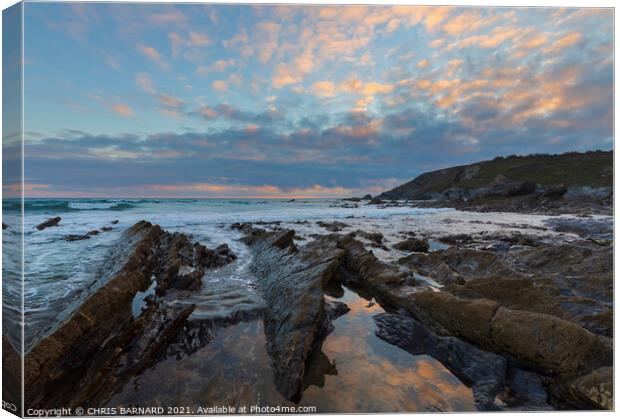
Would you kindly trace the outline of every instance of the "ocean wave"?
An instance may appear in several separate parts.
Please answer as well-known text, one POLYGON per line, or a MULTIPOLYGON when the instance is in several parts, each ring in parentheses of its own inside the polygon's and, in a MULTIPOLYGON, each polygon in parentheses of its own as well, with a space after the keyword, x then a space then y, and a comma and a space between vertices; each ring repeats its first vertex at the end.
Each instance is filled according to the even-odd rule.
POLYGON ((74 210, 121 210, 133 208, 136 206, 132 203, 128 202, 122 202, 107 201, 103 202, 68 202, 68 208, 74 210))
MULTIPOLYGON (((64 212, 102 210, 107 210, 118 211, 127 210, 135 207, 139 202, 111 200, 86 200, 82 201, 70 200, 26 200, 24 203, 24 210, 27 212, 64 212)), ((3 201, 3 211, 19 211, 21 208, 21 203, 19 200, 3 201)))

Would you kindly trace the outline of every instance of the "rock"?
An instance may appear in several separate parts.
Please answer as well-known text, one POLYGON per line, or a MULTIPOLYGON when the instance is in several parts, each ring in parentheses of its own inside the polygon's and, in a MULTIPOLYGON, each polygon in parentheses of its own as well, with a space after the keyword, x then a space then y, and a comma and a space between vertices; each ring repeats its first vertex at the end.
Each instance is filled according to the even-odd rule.
POLYGON ((428 240, 422 239, 410 238, 395 244, 393 247, 398 250, 410 252, 421 252, 425 253, 429 251, 429 245, 428 240))
POLYGON ((396 289, 398 289, 402 286, 415 285, 415 281, 410 276, 407 272, 402 271, 395 266, 379 260, 371 251, 366 250, 363 244, 350 236, 345 236, 337 239, 338 247, 344 250, 344 263, 342 267, 343 271, 340 279, 344 284, 359 288, 369 288, 389 299, 397 295, 396 289))
POLYGON ((105 226, 100 228, 100 231, 105 232, 110 231, 114 228, 107 226, 105 226))
POLYGON ((524 363, 551 375, 569 375, 611 363, 611 347, 608 341, 571 322, 549 315, 519 310, 513 310, 502 307, 496 302, 486 299, 464 299, 442 292, 420 292, 415 295, 408 309, 414 316, 430 326, 451 335, 460 337, 484 348, 508 355, 524 363))
POLYGON ((8 228, 8 225, 3 222, 2 225, 2 229, 4 230, 8 228))
POLYGON ((328 222, 320 221, 316 223, 321 227, 322 227, 331 232, 338 232, 347 227, 349 227, 347 224, 336 221, 332 222, 328 222))
POLYGON ((613 337, 613 309, 608 308, 601 311, 590 314, 584 314, 576 317, 575 321, 591 332, 606 336, 613 337))
POLYGON ((360 230, 356 230, 355 235, 359 236, 368 240, 376 244, 382 244, 383 238, 383 234, 378 232, 368 232, 360 230))
POLYGON ((2 407, 6 410, 13 410, 11 404, 15 407, 14 414, 18 415, 21 411, 22 403, 21 404, 22 396, 21 392, 22 386, 22 366, 23 358, 21 355, 21 344, 19 350, 15 348, 15 345, 3 330, 2 337, 2 396, 3 400, 6 404, 2 407))
POLYGON ((441 237, 439 240, 440 242, 452 245, 462 245, 472 243, 473 239, 471 235, 464 233, 460 233, 462 234, 455 234, 441 237))
POLYGON ((95 229, 93 230, 92 230, 86 233, 87 237, 88 236, 98 235, 100 232, 100 230, 95 229))
POLYGON ((365 194, 362 198, 362 200, 371 200, 373 199, 372 195, 368 194, 366 196, 365 194))
POLYGON ((327 313, 341 310, 326 309, 324 291, 337 273, 344 253, 335 247, 336 241, 322 241, 316 240, 299 248, 293 242, 295 231, 289 230, 280 232, 265 232, 247 236, 244 240, 250 247, 254 255, 250 268, 257 279, 257 285, 267 304, 264 319, 265 334, 267 338, 267 351, 271 356, 276 386, 279 392, 290 401, 299 402, 304 386, 304 379, 308 358, 313 351, 320 347, 322 341, 330 331, 330 317, 327 313))
POLYGON ((53 217, 55 218, 51 218, 46 221, 39 224, 35 227, 39 230, 43 230, 46 228, 50 227, 57 226, 60 221, 61 221, 61 217, 53 217))
POLYGON ((380 205, 385 204, 385 201, 377 197, 375 197, 369 200, 368 204, 373 205, 380 205))
POLYGON ((577 234, 581 237, 592 239, 600 239, 613 240, 613 222, 611 219, 605 220, 564 218, 548 219, 545 223, 555 231, 560 232, 577 234))
POLYGON ((430 254, 414 253, 398 260, 398 263, 408 267, 419 274, 432 279, 442 285, 447 285, 453 283, 464 283, 465 281, 461 275, 460 275, 447 264, 436 251, 430 254))
MULTIPOLYGON (((143 220, 125 231, 101 269, 102 285, 91 293, 66 320, 35 345, 25 357, 24 381, 30 390, 26 394, 28 406, 39 408, 54 406, 82 406, 86 403, 101 404, 121 388, 131 376, 138 375, 161 355, 196 307, 184 301, 201 285, 200 279, 207 268, 199 257, 206 252, 204 246, 190 241, 185 235, 169 233, 143 220), (145 304, 140 311, 134 313, 134 298, 154 285, 156 291, 144 299, 145 304)), ((220 255, 230 253, 223 246, 216 253, 220 255)))
POLYGON ((545 377, 534 372, 521 369, 509 363, 507 377, 507 385, 502 393, 498 397, 504 405, 507 410, 528 411, 545 411, 554 410, 554 407, 548 403, 549 396, 545 388, 545 377))
POLYGON ((518 310, 511 310, 500 307, 491 322, 491 332, 494 348, 500 352, 508 354, 527 364, 537 367, 547 374, 552 375, 571 375, 604 365, 611 365, 613 357, 610 342, 588 331, 577 324, 548 315, 518 310))
POLYGON ((421 292, 414 295, 412 303, 408 305, 408 310, 417 318, 436 330, 441 331, 453 336, 461 337, 469 342, 489 348, 494 347, 491 338, 491 321, 499 307, 499 303, 486 299, 478 299, 474 300, 462 299, 444 292, 421 292))
POLYGON ((63 240, 70 242, 74 241, 78 241, 88 239, 90 238, 90 235, 67 235, 63 237, 63 240))
POLYGON ((483 410, 498 410, 494 403, 496 397, 502 390, 506 384, 507 362, 505 358, 496 354, 482 350, 457 338, 437 335, 412 318, 396 314, 381 313, 373 317, 377 326, 376 336, 409 352, 416 356, 426 354, 431 356, 440 362, 466 385, 472 388, 474 398, 477 408, 483 410))
POLYGON ((110 337, 121 324, 131 317, 131 302, 134 295, 148 285, 148 280, 154 267, 153 250, 165 232, 160 228, 143 221, 135 225, 124 234, 123 241, 129 254, 125 263, 116 274, 86 300, 80 306, 58 329, 39 342, 25 357, 24 381, 30 390, 27 394, 29 406, 45 406, 57 399, 69 396, 61 394, 68 392, 68 388, 58 389, 51 384, 60 378, 67 376, 70 372, 86 366, 89 361, 100 350, 104 341, 110 337))
POLYGON ((119 220, 114 220, 110 222, 111 224, 115 225, 119 223, 119 220))
POLYGON ((449 292, 461 298, 476 299, 484 298, 492 300, 507 308, 519 310, 523 310, 552 315, 564 319, 569 320, 571 316, 560 306, 560 301, 550 295, 541 288, 535 285, 534 281, 528 278, 518 277, 514 278, 508 277, 491 276, 472 279, 463 284, 453 284, 446 286, 445 291, 449 292))
POLYGON ((350 308, 344 303, 340 301, 334 300, 325 300, 324 305, 325 303, 325 309, 327 317, 331 320, 333 320, 349 312, 350 308))
POLYGON ((566 187, 562 185, 562 186, 551 187, 545 188, 542 197, 555 200, 560 199, 564 196, 567 192, 568 191, 566 187))
POLYGON ((585 375, 574 380, 568 384, 568 394, 578 402, 581 402, 595 409, 608 410, 613 410, 613 367, 604 367, 595 370, 585 375))

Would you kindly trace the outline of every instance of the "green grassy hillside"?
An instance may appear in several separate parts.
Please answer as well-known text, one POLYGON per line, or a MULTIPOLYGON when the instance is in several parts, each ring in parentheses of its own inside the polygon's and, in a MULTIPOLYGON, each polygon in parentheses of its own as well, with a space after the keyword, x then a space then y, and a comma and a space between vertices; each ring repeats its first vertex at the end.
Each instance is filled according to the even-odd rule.
POLYGON ((380 195, 382 199, 419 199, 422 195, 435 192, 442 192, 450 188, 474 189, 486 186, 499 179, 511 182, 523 182, 530 181, 545 186, 559 185, 600 187, 613 185, 613 152, 594 151, 583 153, 568 153, 557 155, 538 155, 499 157, 492 160, 425 173, 411 181, 395 188, 380 195))

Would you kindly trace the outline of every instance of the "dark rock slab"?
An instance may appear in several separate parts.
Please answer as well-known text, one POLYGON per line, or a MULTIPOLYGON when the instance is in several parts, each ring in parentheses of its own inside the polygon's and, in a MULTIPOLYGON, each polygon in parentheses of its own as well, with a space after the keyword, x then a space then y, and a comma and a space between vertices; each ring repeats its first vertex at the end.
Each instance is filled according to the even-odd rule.
POLYGON ((78 241, 83 240, 90 239, 91 235, 87 235, 89 234, 85 235, 67 235, 63 237, 63 240, 70 242, 74 241, 78 241))
POLYGON ((398 250, 410 252, 421 252, 425 253, 429 251, 429 245, 428 240, 424 239, 410 238, 395 244, 393 247, 398 250))
POLYGON ((304 387, 304 379, 308 357, 312 351, 319 347, 325 337, 330 331, 330 313, 337 313, 343 311, 332 304, 326 308, 324 291, 334 279, 338 272, 338 266, 342 263, 343 251, 337 248, 335 241, 329 242, 317 240, 298 248, 293 241, 295 231, 287 230, 279 232, 260 232, 246 236, 244 240, 250 247, 254 255, 251 270, 256 277, 258 287, 266 302, 264 321, 268 352, 271 356, 276 386, 279 392, 288 399, 295 402, 299 401, 304 387))
POLYGON ((60 221, 61 221, 61 217, 55 217, 47 220, 35 226, 38 230, 43 230, 46 228, 50 227, 57 226, 60 221))

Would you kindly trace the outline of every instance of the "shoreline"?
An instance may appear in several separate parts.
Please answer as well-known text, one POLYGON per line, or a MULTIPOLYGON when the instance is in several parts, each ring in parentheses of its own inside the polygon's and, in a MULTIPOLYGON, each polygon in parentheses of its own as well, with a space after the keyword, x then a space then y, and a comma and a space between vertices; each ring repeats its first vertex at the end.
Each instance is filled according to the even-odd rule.
MULTIPOLYGON (((519 384, 507 382, 501 370, 493 372, 498 391, 483 390, 474 383, 482 377, 462 376, 465 367, 489 377, 481 361, 472 359, 469 367, 450 364, 448 359, 457 355, 426 348, 412 348, 403 332, 422 334, 439 345, 449 339, 461 356, 479 352, 484 359, 503 364, 509 359, 528 355, 521 353, 504 358, 505 347, 478 340, 460 326, 454 328, 428 307, 439 306, 448 311, 462 301, 476 305, 479 298, 489 298, 512 313, 521 311, 557 318, 603 348, 610 330, 608 315, 612 307, 606 288, 612 277, 609 254, 613 237, 611 217, 597 215, 587 218, 576 215, 551 216, 516 213, 488 213, 443 209, 438 211, 413 215, 395 214, 383 217, 347 217, 289 221, 256 221, 235 225, 215 224, 210 231, 220 232, 209 240, 210 249, 221 248, 216 243, 242 238, 248 247, 232 246, 236 258, 216 269, 199 268, 200 258, 189 259, 177 267, 176 277, 183 278, 198 270, 199 285, 192 279, 174 280, 180 285, 155 292, 153 279, 131 293, 129 308, 135 321, 146 322, 140 313, 157 313, 157 307, 170 307, 161 321, 174 326, 158 345, 157 354, 149 355, 141 362, 142 355, 130 355, 136 367, 121 374, 127 384, 145 374, 142 365, 174 365, 167 361, 171 355, 200 358, 213 339, 234 325, 250 331, 242 325, 282 316, 268 300, 261 284, 271 284, 278 297, 284 291, 275 274, 288 265, 301 267, 308 263, 308 272, 319 273, 312 266, 323 266, 326 259, 329 274, 313 291, 325 296, 313 304, 322 305, 335 296, 342 295, 337 285, 357 294, 369 311, 374 303, 384 311, 373 316, 376 329, 367 325, 362 329, 415 359, 426 352, 437 363, 433 370, 447 369, 456 379, 470 387, 478 410, 501 409, 513 410, 535 405, 538 410, 571 406, 605 407, 605 401, 582 400, 587 390, 572 383, 588 371, 562 371, 560 375, 550 370, 540 376, 541 365, 535 367, 537 376, 528 376, 540 385, 521 389, 521 399, 506 395, 498 405, 493 394, 502 394, 519 384), (578 273, 600 265, 599 279, 588 287, 570 285, 559 266, 550 265, 558 274, 539 279, 535 273, 538 268, 520 263, 522 259, 552 265, 559 258, 578 273), (419 298, 430 292, 453 300, 440 300, 427 307, 419 298), (192 349, 182 342, 189 335, 200 336, 198 347, 192 349), (501 295, 489 285, 495 281, 510 292, 501 295), (580 297, 580 301, 563 297, 567 291, 580 297), (261 252, 274 252, 260 263, 261 252), (180 294, 187 303, 176 307, 180 294), (520 293, 528 295, 531 301, 521 301, 520 293), (280 257, 290 261, 272 265, 280 257), (559 396, 567 405, 552 400, 559 396), (135 298, 143 300, 136 307, 135 298)), ((310 322, 322 325, 315 334, 300 333, 308 338, 312 348, 330 347, 330 335, 342 319, 354 320, 358 314, 344 312, 344 306, 336 317, 310 322)), ((128 212, 117 213, 120 222, 112 231, 98 234, 92 240, 122 231, 132 222, 128 212)), ((119 390, 126 385, 119 381, 115 390, 100 400, 123 397, 128 402, 139 394, 119 390)), ((282 338, 280 333, 256 331, 243 339, 265 332, 267 347, 282 338)), ((297 400, 308 388, 290 393, 283 387, 275 393, 297 400)), ((267 369, 282 363, 268 352, 262 354, 267 369)), ((60 238, 62 223, 44 230, 60 238)), ((85 376, 86 385, 98 368, 91 363, 85 376)), ((520 365, 516 376, 523 378, 534 372, 520 365)), ((42 407, 56 398, 41 396, 35 404, 42 407)), ((173 228, 161 237, 185 237, 173 228)), ((125 338, 117 331, 107 337, 112 341, 125 338)), ((166 282, 166 270, 152 276, 166 282)), ((316 401, 323 390, 311 386, 316 401)), ((304 354, 298 361, 300 368, 308 362, 304 354)), ((334 382, 328 374, 317 383, 334 382)), ((103 366, 111 361, 110 355, 102 355, 103 366)), ((78 247, 91 241, 84 240, 69 244, 78 247)), ((127 247, 126 239, 119 239, 117 246, 127 247)), ((163 245, 144 247, 150 253, 163 245)), ((79 401, 82 396, 67 394, 68 398, 79 401)), ((308 275, 290 281, 301 284, 308 275)), ((155 257, 167 264, 165 253, 155 257)), ((39 356, 45 359, 47 351, 38 350, 39 356)), ((82 310, 83 302, 70 317, 82 310)), ((105 285, 91 296, 104 292, 105 285)), ((97 311, 88 316, 97 319, 97 311)), ((57 352, 62 359, 65 349, 57 352)), ((338 352, 327 352, 338 358, 338 352)), ((287 307, 293 302, 282 301, 287 307)), ((290 374, 288 367, 282 373, 290 374)))

